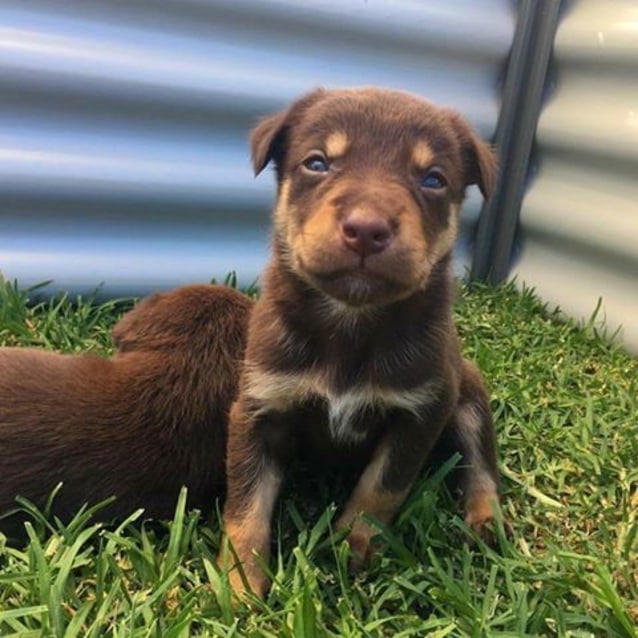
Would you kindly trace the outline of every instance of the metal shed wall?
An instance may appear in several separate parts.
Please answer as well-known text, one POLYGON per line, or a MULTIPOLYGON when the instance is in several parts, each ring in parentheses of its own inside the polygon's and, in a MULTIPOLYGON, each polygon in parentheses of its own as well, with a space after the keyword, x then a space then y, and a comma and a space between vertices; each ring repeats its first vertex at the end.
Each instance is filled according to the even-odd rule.
POLYGON ((610 331, 622 326, 622 339, 629 349, 638 352, 638 4, 633 0, 580 0, 569 4, 556 36, 553 74, 548 87, 551 96, 539 122, 537 134, 537 170, 523 204, 521 215, 523 250, 512 274, 534 287, 543 298, 575 317, 590 318, 601 296, 603 301, 601 318, 605 318, 610 331))
MULTIPOLYGON (((153 289, 223 276, 233 268, 245 283, 255 279, 265 260, 273 183, 268 174, 254 181, 248 161, 247 134, 259 115, 274 111, 299 94, 318 85, 333 86, 376 84, 409 90, 450 105, 467 115, 486 138, 493 134, 499 110, 498 83, 513 36, 515 16, 509 0, 440 2, 368 0, 300 2, 296 0, 65 0, 0 0, 0 271, 26 285, 53 278, 55 288, 86 292, 103 282, 105 295, 143 294, 153 289)), ((481 200, 473 193, 464 213, 468 226, 476 219, 481 200)))

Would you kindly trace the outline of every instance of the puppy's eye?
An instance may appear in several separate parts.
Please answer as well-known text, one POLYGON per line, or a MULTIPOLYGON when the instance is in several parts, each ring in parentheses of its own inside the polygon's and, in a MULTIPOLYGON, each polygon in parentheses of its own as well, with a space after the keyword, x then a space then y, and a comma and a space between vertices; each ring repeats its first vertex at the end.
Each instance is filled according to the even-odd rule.
POLYGON ((327 160, 322 156, 318 154, 314 154, 305 159, 302 164, 304 168, 311 172, 316 173, 323 173, 329 171, 329 166, 327 160))
POLYGON ((419 183, 420 187, 425 189, 429 189, 438 190, 445 188, 447 184, 445 177, 439 172, 434 170, 430 171, 422 177, 419 183))

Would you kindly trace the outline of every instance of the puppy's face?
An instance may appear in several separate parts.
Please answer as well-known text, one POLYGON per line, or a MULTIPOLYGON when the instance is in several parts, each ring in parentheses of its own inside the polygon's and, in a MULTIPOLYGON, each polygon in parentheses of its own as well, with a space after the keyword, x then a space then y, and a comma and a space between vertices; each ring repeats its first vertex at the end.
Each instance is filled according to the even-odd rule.
POLYGON ((264 119, 253 132, 251 140, 255 173, 259 173, 271 159, 275 161, 278 179, 278 199, 275 211, 275 248, 293 271, 328 296, 352 306, 384 305, 405 297, 426 285, 433 266, 451 252, 456 237, 460 204, 468 184, 478 184, 486 197, 494 181, 495 164, 492 152, 457 114, 405 93, 371 89, 327 91, 318 90, 297 101, 287 111, 264 119))

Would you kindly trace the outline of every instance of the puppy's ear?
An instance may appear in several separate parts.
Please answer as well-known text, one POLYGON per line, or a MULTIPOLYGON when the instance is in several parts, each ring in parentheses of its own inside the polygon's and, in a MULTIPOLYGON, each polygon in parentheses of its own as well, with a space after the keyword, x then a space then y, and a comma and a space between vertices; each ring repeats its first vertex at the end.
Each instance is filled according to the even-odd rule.
POLYGON ((303 111, 316 102, 326 93, 323 89, 316 89, 293 103, 288 109, 270 116, 263 118, 253 130, 250 137, 251 152, 253 167, 255 175, 259 174, 271 160, 280 165, 286 149, 288 132, 293 124, 298 121, 303 111))
POLYGON ((487 200, 493 192, 496 184, 497 176, 497 161, 495 153, 489 145, 481 139, 465 120, 458 113, 453 112, 450 118, 460 140, 464 165, 466 185, 477 184, 483 196, 487 200))
POLYGON ((281 149, 279 148, 282 144, 284 136, 284 125, 287 115, 287 110, 273 115, 262 118, 258 124, 253 130, 250 138, 252 162, 255 176, 263 170, 270 160, 281 154, 281 149))

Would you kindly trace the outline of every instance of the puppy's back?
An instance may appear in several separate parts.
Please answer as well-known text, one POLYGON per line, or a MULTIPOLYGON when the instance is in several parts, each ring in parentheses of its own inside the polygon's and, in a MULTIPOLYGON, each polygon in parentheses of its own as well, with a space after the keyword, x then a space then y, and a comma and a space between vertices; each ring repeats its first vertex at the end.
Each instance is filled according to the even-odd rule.
POLYGON ((90 355, 67 355, 30 348, 1 348, 0 353, 0 463, 2 478, 0 482, 0 515, 12 506, 16 495, 22 495, 41 505, 58 481, 86 482, 88 478, 80 480, 80 472, 73 468, 83 454, 91 463, 96 461, 90 445, 84 444, 83 439, 94 442, 105 421, 113 418, 106 398, 110 394, 108 388, 113 376, 113 362, 90 355))
POLYGON ((105 375, 111 366, 109 360, 90 354, 76 355, 66 354, 35 348, 5 347, 0 349, 0 395, 2 399, 0 406, 0 427, 8 427, 6 414, 10 411, 32 402, 36 404, 44 398, 49 398, 66 389, 68 385, 82 385, 86 380, 85 375, 89 373, 105 375))

